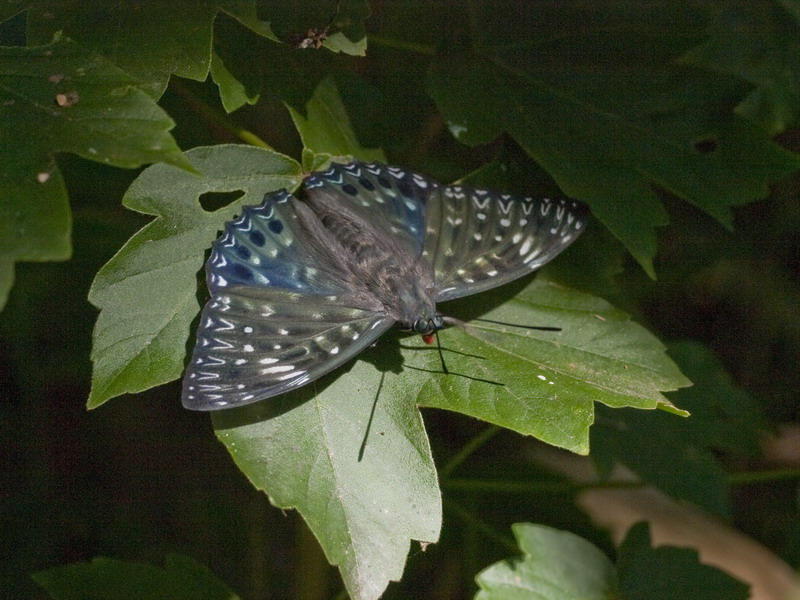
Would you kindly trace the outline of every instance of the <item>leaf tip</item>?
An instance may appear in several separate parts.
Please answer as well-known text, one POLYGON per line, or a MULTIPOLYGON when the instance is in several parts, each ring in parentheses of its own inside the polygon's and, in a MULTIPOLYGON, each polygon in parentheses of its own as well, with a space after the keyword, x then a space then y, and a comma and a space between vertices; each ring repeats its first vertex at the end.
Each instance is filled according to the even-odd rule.
POLYGON ((678 416, 684 417, 688 417, 692 414, 689 411, 679 408, 672 404, 668 402, 659 402, 656 407, 657 409, 665 411, 678 416))

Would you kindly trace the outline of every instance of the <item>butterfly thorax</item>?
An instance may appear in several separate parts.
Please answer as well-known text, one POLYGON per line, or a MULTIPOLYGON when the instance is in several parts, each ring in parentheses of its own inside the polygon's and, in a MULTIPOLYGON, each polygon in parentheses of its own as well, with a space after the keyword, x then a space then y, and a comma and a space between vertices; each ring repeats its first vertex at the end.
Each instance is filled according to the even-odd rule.
POLYGON ((397 321, 400 328, 423 334, 430 334, 443 327, 442 318, 436 308, 433 287, 433 272, 418 258, 408 259, 414 255, 397 247, 403 240, 385 238, 381 240, 373 240, 373 244, 369 246, 358 244, 347 249, 352 253, 354 266, 360 271, 360 278, 372 295, 380 301, 385 311, 397 321))
POLYGON ((400 278, 393 281, 389 279, 386 286, 392 291, 392 296, 395 300, 395 306, 387 309, 396 318, 401 329, 418 332, 425 337, 444 327, 443 317, 437 310, 430 291, 423 288, 414 280, 400 278))
POLYGON ((420 258, 421 250, 409 236, 381 220, 377 214, 368 216, 357 210, 339 203, 332 205, 325 195, 316 198, 312 204, 324 228, 335 238, 347 257, 346 261, 355 278, 373 298, 380 302, 386 313, 397 321, 400 328, 429 336, 443 327, 442 317, 436 309, 434 290, 434 277, 432 267, 420 258))

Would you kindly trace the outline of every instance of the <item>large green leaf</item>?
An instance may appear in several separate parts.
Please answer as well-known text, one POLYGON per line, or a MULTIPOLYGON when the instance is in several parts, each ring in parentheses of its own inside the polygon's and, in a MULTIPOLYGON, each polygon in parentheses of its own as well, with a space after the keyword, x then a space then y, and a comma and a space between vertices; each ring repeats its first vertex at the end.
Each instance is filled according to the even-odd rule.
MULTIPOLYGON (((385 388, 374 365, 358 360, 345 376, 332 375, 293 393, 239 409, 212 413, 216 433, 253 485, 267 493, 272 503, 283 508, 297 508, 317 537, 330 563, 338 566, 351 598, 358 600, 377 599, 391 580, 400 580, 412 540, 437 542, 441 523, 441 500, 435 468, 421 416, 411 396, 382 391, 391 387, 391 374, 387 373, 385 388)), ((379 353, 370 352, 370 358, 380 360, 379 353)))
POLYGON ((520 13, 512 20, 492 3, 481 0, 467 4, 471 23, 478 23, 469 45, 449 44, 435 60, 427 85, 454 135, 467 144, 483 144, 506 132, 555 178, 565 193, 590 204, 594 213, 624 244, 650 275, 656 247, 655 228, 667 223, 667 216, 653 186, 663 187, 730 226, 730 206, 766 197, 768 185, 800 168, 800 159, 772 143, 766 133, 732 113, 752 86, 737 78, 676 63, 677 59, 701 40, 707 16, 682 3, 653 3, 635 11, 629 3, 559 3, 520 13))
POLYGON ((226 222, 240 211, 242 205, 260 203, 264 194, 283 187, 295 188, 301 180, 300 165, 287 157, 270 151, 244 146, 219 146, 211 148, 197 148, 185 154, 201 175, 195 175, 164 164, 151 166, 131 185, 122 201, 128 208, 158 217, 130 239, 120 251, 98 272, 89 294, 90 301, 101 310, 95 327, 92 354, 94 369, 88 406, 93 409, 115 395, 145 390, 177 378, 183 369, 189 326, 198 313, 197 281, 203 262, 203 254, 226 222), (202 194, 241 192, 241 199, 212 212, 203 210, 198 199, 202 194))
POLYGON ((391 580, 399 579, 411 539, 436 541, 441 511, 436 477, 418 407, 445 408, 497 424, 577 452, 588 452, 588 431, 594 417, 594 400, 613 406, 674 409, 658 391, 687 384, 656 339, 602 300, 538 280, 501 305, 503 291, 445 305, 446 314, 466 319, 479 315, 517 323, 559 325, 563 332, 545 332, 473 322, 462 331, 454 327, 440 334, 449 374, 443 374, 437 351, 414 336, 400 339, 397 333, 388 333, 346 370, 337 371, 294 393, 237 409, 213 413, 216 432, 247 477, 279 507, 298 509, 314 531, 332 563, 338 565, 352 598, 376 598, 391 580))
POLYGON ((475 322, 463 329, 450 330, 441 336, 445 347, 455 351, 444 353, 451 375, 442 376, 436 353, 419 351, 420 347, 406 356, 405 361, 410 368, 433 372, 417 396, 420 405, 453 410, 479 418, 582 454, 589 451, 589 428, 594 420, 594 401, 613 407, 660 408, 681 414, 660 392, 686 386, 689 382, 665 354, 663 345, 643 328, 601 299, 566 288, 539 278, 509 299, 507 290, 502 289, 443 306, 444 313, 468 321, 474 315, 508 323, 562 327, 560 332, 536 331, 518 327, 475 322))
POLYGON ((0 138, 5 140, 0 149, 0 260, 4 265, 0 279, 0 301, 4 300, 13 276, 13 262, 23 260, 60 260, 70 257, 71 217, 64 183, 54 157, 57 152, 71 152, 94 161, 121 167, 137 167, 144 163, 161 161, 188 167, 169 131, 175 124, 149 96, 136 87, 137 82, 108 62, 67 39, 58 39, 45 46, 33 48, 0 47, 0 138))
POLYGON ((171 598, 185 600, 239 600, 238 596, 233 592, 207 568, 189 557, 173 554, 167 556, 164 569, 145 564, 99 557, 88 563, 79 563, 58 567, 35 573, 32 577, 56 600, 146 600, 159 600, 171 598))

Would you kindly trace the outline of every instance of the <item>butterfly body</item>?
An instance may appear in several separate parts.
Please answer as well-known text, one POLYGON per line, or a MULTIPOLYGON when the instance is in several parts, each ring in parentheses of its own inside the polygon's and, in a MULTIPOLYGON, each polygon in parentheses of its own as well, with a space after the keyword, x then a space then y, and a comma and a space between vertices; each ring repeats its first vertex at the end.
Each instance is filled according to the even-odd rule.
POLYGON ((344 204, 336 196, 323 193, 308 202, 319 222, 335 239, 346 263, 356 272, 357 286, 362 287, 402 329, 417 331, 416 323, 421 320, 427 324, 424 333, 428 332, 427 323, 432 322, 439 323, 438 329, 442 327, 441 316, 436 309, 433 268, 420 257, 420 243, 402 230, 392 231, 392 224, 384 223, 368 211, 344 204))
POLYGON ((572 201, 532 200, 458 186, 441 186, 432 180, 396 167, 355 162, 310 175, 304 182, 307 199, 303 202, 283 190, 268 194, 261 205, 246 207, 239 218, 226 224, 225 232, 214 244, 206 268, 211 298, 202 311, 195 349, 184 379, 183 403, 189 409, 212 410, 251 403, 299 387, 343 364, 371 344, 393 325, 422 334, 426 342, 445 324, 436 302, 476 293, 518 278, 546 263, 580 234, 586 214, 585 207, 572 201))

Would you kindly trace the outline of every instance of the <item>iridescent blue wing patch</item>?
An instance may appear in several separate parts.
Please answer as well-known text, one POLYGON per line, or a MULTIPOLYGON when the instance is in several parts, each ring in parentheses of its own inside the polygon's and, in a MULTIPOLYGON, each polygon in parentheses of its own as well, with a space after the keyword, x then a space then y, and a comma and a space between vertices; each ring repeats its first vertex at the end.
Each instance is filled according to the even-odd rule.
POLYGON ((541 267, 555 257, 577 238, 584 228, 588 214, 585 205, 569 200, 535 199, 498 193, 482 189, 455 185, 436 188, 426 200, 426 239, 422 255, 432 264, 435 274, 437 302, 448 300, 477 293, 508 283, 541 267))
POLYGON ((311 174, 304 182, 304 187, 308 194, 311 207, 322 204, 323 209, 332 202, 347 205, 369 220, 375 230, 384 231, 395 236, 409 237, 413 251, 417 255, 421 252, 425 239, 425 200, 432 190, 440 187, 436 182, 401 168, 372 163, 353 162, 347 165, 334 164, 326 171, 311 174))
POLYGON ((262 205, 245 208, 239 219, 226 224, 225 233, 214 244, 207 265, 207 282, 211 298, 202 311, 194 352, 184 377, 183 404, 189 409, 210 410, 245 404, 294 389, 338 367, 375 341, 395 321, 386 317, 381 306, 356 285, 346 264, 337 261, 318 240, 308 239, 312 235, 302 217, 307 209, 285 191, 269 194, 262 205))

